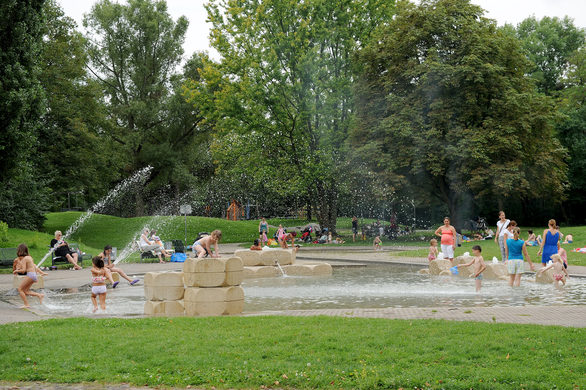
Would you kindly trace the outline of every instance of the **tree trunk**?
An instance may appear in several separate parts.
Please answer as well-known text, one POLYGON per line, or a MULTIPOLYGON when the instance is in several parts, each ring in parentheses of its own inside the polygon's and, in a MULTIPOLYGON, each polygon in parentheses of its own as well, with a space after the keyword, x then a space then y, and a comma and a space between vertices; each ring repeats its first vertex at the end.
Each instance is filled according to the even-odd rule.
POLYGON ((316 191, 318 199, 318 203, 317 218, 321 228, 327 227, 330 232, 334 235, 336 234, 337 210, 337 191, 335 182, 327 183, 321 180, 316 183, 316 191))

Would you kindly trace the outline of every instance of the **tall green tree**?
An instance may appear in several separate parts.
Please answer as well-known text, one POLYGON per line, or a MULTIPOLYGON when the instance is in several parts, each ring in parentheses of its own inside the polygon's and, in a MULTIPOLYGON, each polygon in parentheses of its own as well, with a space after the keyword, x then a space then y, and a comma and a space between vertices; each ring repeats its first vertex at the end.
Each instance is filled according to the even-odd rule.
POLYGON ((117 149, 112 147, 112 140, 104 129, 109 126, 99 84, 88 76, 88 58, 85 48, 85 40, 81 33, 77 31, 75 22, 65 15, 55 0, 47 0, 43 9, 45 17, 42 46, 39 58, 39 79, 47 97, 47 111, 43 117, 39 138, 39 153, 41 173, 52 190, 55 205, 61 207, 73 206, 81 199, 81 206, 92 203, 102 196, 119 177, 121 156, 117 149), (76 203, 69 203, 70 197, 75 197, 76 203))
POLYGON ((586 30, 575 26, 571 18, 566 16, 562 19, 555 17, 544 17, 538 21, 533 15, 519 23, 516 29, 516 33, 519 38, 528 58, 532 62, 529 72, 536 83, 540 92, 550 95, 564 88, 563 79, 570 66, 569 60, 584 43, 586 38, 586 30))
POLYGON ((38 228, 42 225, 44 212, 47 205, 45 184, 39 179, 35 158, 40 119, 44 111, 44 95, 38 80, 38 70, 37 61, 40 50, 43 19, 42 10, 43 0, 7 0, 0 3, 0 220, 5 220, 11 227, 38 228))
POLYGON ((221 62, 205 72, 211 87, 215 88, 213 110, 209 114, 214 120, 219 135, 216 139, 218 150, 233 150, 236 154, 226 154, 230 159, 225 166, 238 172, 242 171, 262 182, 266 179, 283 189, 284 194, 297 194, 303 203, 315 208, 320 225, 334 230, 337 216, 337 201, 339 189, 340 148, 346 140, 352 114, 352 55, 356 48, 367 41, 374 28, 390 19, 394 3, 386 1, 347 0, 336 2, 313 0, 302 2, 289 0, 237 1, 211 1, 207 7, 212 26, 211 43, 222 56, 221 62), (236 143, 249 146, 245 148, 231 148, 236 143))
POLYGON ((368 156, 373 167, 381 172, 381 177, 414 194, 432 193, 447 205, 455 223, 461 226, 465 215, 473 212, 474 205, 469 203, 470 199, 497 199, 500 207, 509 199, 529 199, 536 197, 560 201, 566 186, 565 152, 553 132, 552 125, 555 114, 552 102, 538 93, 525 75, 530 65, 515 38, 497 27, 495 22, 483 17, 483 10, 466 0, 424 0, 418 5, 405 1, 398 3, 396 18, 359 55, 362 64, 357 85, 358 122, 353 135, 353 143, 363 155, 368 156))
MULTIPOLYGON (((175 127, 170 130, 169 124, 177 119, 169 115, 169 100, 173 89, 172 78, 175 74, 183 53, 182 45, 184 41, 188 23, 184 16, 175 21, 169 15, 165 0, 129 0, 127 4, 121 4, 107 0, 100 0, 92 8, 91 12, 84 18, 84 25, 88 31, 88 49, 91 62, 91 71, 102 87, 112 125, 108 133, 127 157, 124 168, 128 173, 148 165, 153 165, 152 186, 161 184, 156 178, 168 168, 166 161, 159 163, 165 156, 177 152, 172 147, 177 136, 175 127)), ((142 214, 147 211, 141 194, 137 194, 135 214, 142 214)), ((190 126, 182 128, 189 133, 190 126)))

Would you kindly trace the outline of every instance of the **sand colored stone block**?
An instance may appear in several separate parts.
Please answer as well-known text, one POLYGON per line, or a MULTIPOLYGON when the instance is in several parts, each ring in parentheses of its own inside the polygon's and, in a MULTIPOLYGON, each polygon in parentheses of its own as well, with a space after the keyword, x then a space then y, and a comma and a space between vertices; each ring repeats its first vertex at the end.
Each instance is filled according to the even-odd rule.
POLYGON ((449 260, 445 259, 437 259, 430 262, 429 265, 430 274, 435 275, 439 275, 441 271, 448 270, 452 267, 452 264, 449 260))
POLYGON ((549 269, 549 270, 542 272, 543 273, 537 272, 535 275, 535 280, 537 283, 548 284, 554 283, 553 273, 554 273, 553 269, 549 269))
POLYGON ((255 278, 270 277, 274 277, 281 273, 279 271, 275 266, 245 266, 243 272, 244 270, 243 278, 255 278))
POLYGON ((174 287, 154 286, 145 286, 145 298, 148 300, 158 301, 175 300, 179 300, 183 298, 185 290, 183 286, 179 287, 173 286, 174 287))
POLYGON ((144 311, 144 315, 163 316, 183 316, 185 312, 184 307, 184 303, 182 300, 164 301, 155 301, 149 300, 145 302, 144 311))
POLYGON ((244 299, 244 290, 239 286, 231 286, 230 287, 204 288, 191 287, 186 289, 184 298, 185 302, 219 302, 234 301, 244 299))
MULTIPOLYGON (((13 275, 13 286, 14 288, 18 288, 24 279, 28 279, 29 278, 25 275, 13 275)), ((37 275, 37 282, 36 282, 31 285, 31 289, 43 289, 44 287, 44 280, 43 276, 39 275, 37 275)))
POLYGON ((236 250, 234 253, 235 256, 241 258, 242 262, 243 262, 243 266, 256 266, 261 265, 261 255, 262 251, 254 251, 247 249, 242 250, 236 250))
POLYGON ((309 276, 328 275, 332 275, 332 268, 330 264, 326 263, 322 263, 318 264, 296 264, 286 265, 282 267, 286 275, 295 276, 309 276))
POLYGON ((243 262, 241 258, 236 256, 231 256, 233 257, 223 258, 223 259, 225 263, 225 271, 227 272, 231 272, 242 271, 244 266, 243 262))
POLYGON ((164 301, 164 312, 166 316, 181 316, 185 315, 184 301, 182 300, 171 300, 173 301, 166 300, 168 301, 164 301))
POLYGON ((417 273, 422 274, 429 274, 429 268, 425 268, 418 271, 420 272, 417 273))
POLYGON ((293 264, 293 260, 294 252, 292 249, 266 249, 261 252, 261 265, 274 265, 277 261, 281 266, 286 265, 293 264))
POLYGON ((316 276, 319 275, 331 275, 333 272, 332 266, 328 263, 320 263, 322 264, 317 264, 313 265, 312 270, 312 275, 316 276))
POLYGON ((186 316, 219 316, 223 314, 226 310, 227 302, 197 302, 185 301, 185 312, 186 316))
POLYGON ((149 272, 145 274, 144 283, 145 287, 183 287, 183 273, 179 272, 149 272))
POLYGON ((164 301, 159 301, 147 300, 145 303, 144 310, 144 314, 147 315, 164 315, 164 301))
POLYGON ((220 258, 197 258, 195 259, 186 259, 183 266, 183 271, 187 273, 210 273, 225 272, 225 262, 220 258))
POLYGON ((239 314, 242 313, 244 306, 244 299, 239 300, 231 301, 226 302, 226 306, 225 309, 224 314, 229 315, 239 314))
POLYGON ((453 266, 457 265, 464 264, 468 263, 473 260, 473 257, 471 256, 459 256, 455 258, 454 259, 453 266))
POLYGON ((442 270, 441 272, 440 270, 439 276, 450 276, 452 275, 451 271, 447 270, 442 270))
POLYGON ((219 287, 223 285, 226 277, 226 272, 211 272, 205 273, 199 272, 189 273, 185 272, 184 275, 185 286, 190 287, 219 287))
POLYGON ((242 282, 244 276, 244 272, 245 271, 242 270, 238 271, 234 271, 226 272, 225 275, 225 279, 223 285, 224 286, 239 286, 242 282))
POLYGON ((506 276, 508 275, 508 271, 506 265, 500 262, 496 264, 492 263, 486 263, 486 268, 484 272, 483 273, 483 277, 489 279, 501 279, 501 276, 506 276))

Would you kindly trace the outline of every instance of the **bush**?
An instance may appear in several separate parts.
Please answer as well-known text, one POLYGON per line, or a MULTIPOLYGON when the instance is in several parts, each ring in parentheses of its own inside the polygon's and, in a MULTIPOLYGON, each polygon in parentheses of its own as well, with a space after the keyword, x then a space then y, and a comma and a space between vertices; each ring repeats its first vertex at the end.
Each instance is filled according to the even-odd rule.
POLYGON ((4 244, 8 242, 8 224, 2 221, 0 221, 0 245, 4 244))

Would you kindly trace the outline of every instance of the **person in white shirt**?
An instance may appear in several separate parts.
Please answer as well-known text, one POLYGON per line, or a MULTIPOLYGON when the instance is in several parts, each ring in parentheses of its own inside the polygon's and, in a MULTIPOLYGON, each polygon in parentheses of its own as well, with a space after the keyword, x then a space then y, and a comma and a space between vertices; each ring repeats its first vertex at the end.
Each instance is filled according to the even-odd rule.
POLYGON ((495 236, 495 241, 499 246, 501 253, 502 262, 506 260, 505 243, 504 245, 505 240, 504 236, 508 230, 508 227, 510 223, 510 220, 506 219, 505 212, 500 210, 499 215, 499 221, 497 221, 497 230, 495 236))

